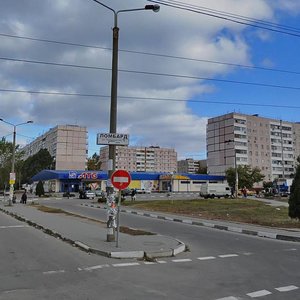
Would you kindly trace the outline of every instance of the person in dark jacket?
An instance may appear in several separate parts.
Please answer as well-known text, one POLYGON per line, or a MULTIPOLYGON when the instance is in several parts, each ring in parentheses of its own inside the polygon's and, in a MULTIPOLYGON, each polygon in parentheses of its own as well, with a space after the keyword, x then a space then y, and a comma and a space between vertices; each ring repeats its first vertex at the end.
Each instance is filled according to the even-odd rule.
POLYGON ((27 202, 27 195, 26 190, 25 190, 21 197, 21 203, 26 204, 27 202))

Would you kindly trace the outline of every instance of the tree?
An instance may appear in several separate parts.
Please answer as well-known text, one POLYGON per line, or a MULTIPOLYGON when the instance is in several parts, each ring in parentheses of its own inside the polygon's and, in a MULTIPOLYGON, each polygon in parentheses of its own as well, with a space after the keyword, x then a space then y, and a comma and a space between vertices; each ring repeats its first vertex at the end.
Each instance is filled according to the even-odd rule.
POLYGON ((31 156, 25 160, 21 170, 22 176, 22 181, 23 183, 30 182, 31 178, 39 172, 45 169, 50 169, 53 164, 53 157, 52 157, 47 149, 41 149, 39 152, 32 156, 31 156))
POLYGON ((37 196, 41 197, 41 196, 45 194, 43 185, 42 181, 39 181, 36 187, 36 192, 35 192, 37 196))
MULTIPOLYGON (((13 145, 11 142, 7 142, 3 137, 0 142, 0 189, 4 189, 4 186, 8 186, 9 179, 9 175, 11 171, 12 165, 12 159, 13 145)), ((18 174, 18 167, 20 163, 22 154, 19 150, 18 152, 19 146, 18 144, 15 149, 15 169, 17 176, 18 174)), ((18 175, 16 179, 18 182, 18 175)))
MULTIPOLYGON (((261 172, 259 168, 256 167, 252 169, 249 165, 239 165, 237 169, 238 177, 238 188, 247 187, 245 188, 250 189, 253 187, 254 183, 260 182, 263 180, 264 176, 261 172)), ((235 168, 228 168, 226 171, 226 178, 229 185, 229 186, 234 188, 236 179, 235 172, 235 168)))
POLYGON ((291 186, 290 192, 289 203, 289 208, 288 213, 290 217, 296 219, 300 220, 300 155, 297 159, 298 164, 297 165, 295 176, 293 182, 291 186))
POLYGON ((99 170, 101 169, 101 165, 100 156, 95 153, 91 156, 93 157, 88 158, 87 165, 87 169, 90 170, 99 170))

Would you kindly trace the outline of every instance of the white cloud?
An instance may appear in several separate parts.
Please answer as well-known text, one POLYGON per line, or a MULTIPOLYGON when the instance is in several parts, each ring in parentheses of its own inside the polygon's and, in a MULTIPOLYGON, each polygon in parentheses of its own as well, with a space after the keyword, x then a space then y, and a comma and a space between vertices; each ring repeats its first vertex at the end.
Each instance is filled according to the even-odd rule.
MULTIPOLYGON (((53 95, 1 93, 1 116, 7 119, 33 119, 37 125, 48 127, 59 124, 74 123, 86 126, 92 130, 108 130, 109 120, 110 89, 111 71, 0 61, 0 88, 23 89, 45 91, 103 95, 98 97, 57 96, 53 95)), ((158 53, 204 60, 232 62, 238 64, 251 64, 251 46, 242 33, 246 26, 185 11, 165 7, 161 7, 160 13, 142 12, 123 13, 119 15, 120 36, 119 48, 138 51, 158 53)), ((67 0, 35 1, 2 0, 0 4, 0 32, 16 35, 26 35, 38 38, 105 47, 111 47, 113 16, 111 12, 92 1, 67 0)), ((181 157, 190 153, 205 153, 205 128, 207 119, 205 111, 193 111, 188 103, 184 102, 144 100, 129 100, 119 97, 118 102, 118 129, 128 131, 137 143, 158 145, 168 147, 175 147, 181 157)), ((1 37, 0 50, 2 56, 69 64, 111 68, 111 50, 98 49, 1 37)), ((119 71, 119 96, 150 98, 196 99, 200 96, 215 92, 216 86, 203 80, 131 73, 119 71)), ((130 53, 119 51, 119 69, 203 77, 225 76, 236 71, 232 66, 130 53)), ((273 7, 264 0, 247 0, 239 1, 229 0, 209 1, 201 1, 201 6, 247 16, 253 18, 272 20, 274 16, 273 7)), ((121 9, 141 6, 141 1, 133 0, 124 2, 120 0, 108 1, 103 2, 117 9, 121 9)), ((276 2, 282 4, 282 9, 293 9, 292 2, 276 2)), ((199 5, 199 1, 188 0, 190 4, 199 5)))

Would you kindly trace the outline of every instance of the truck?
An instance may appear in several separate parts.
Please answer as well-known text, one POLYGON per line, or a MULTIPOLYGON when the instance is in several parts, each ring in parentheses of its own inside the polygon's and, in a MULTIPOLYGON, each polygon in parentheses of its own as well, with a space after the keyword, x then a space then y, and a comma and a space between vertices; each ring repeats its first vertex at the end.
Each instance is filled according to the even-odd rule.
POLYGON ((204 199, 211 198, 215 198, 215 197, 219 198, 223 197, 227 198, 231 196, 231 189, 228 185, 227 183, 206 183, 201 185, 200 194, 200 196, 206 198, 204 199))
POLYGON ((280 178, 280 179, 275 180, 273 184, 277 193, 278 194, 283 197, 288 196, 290 193, 290 188, 292 184, 293 180, 294 179, 286 179, 280 178))

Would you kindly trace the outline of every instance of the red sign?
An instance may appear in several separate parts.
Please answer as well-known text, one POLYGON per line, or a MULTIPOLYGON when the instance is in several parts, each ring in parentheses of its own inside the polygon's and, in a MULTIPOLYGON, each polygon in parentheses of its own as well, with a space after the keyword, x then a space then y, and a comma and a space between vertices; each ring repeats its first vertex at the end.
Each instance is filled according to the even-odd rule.
POLYGON ((111 179, 112 185, 116 188, 120 190, 122 190, 128 187, 131 181, 131 177, 128 171, 124 170, 117 170, 112 174, 111 179))

